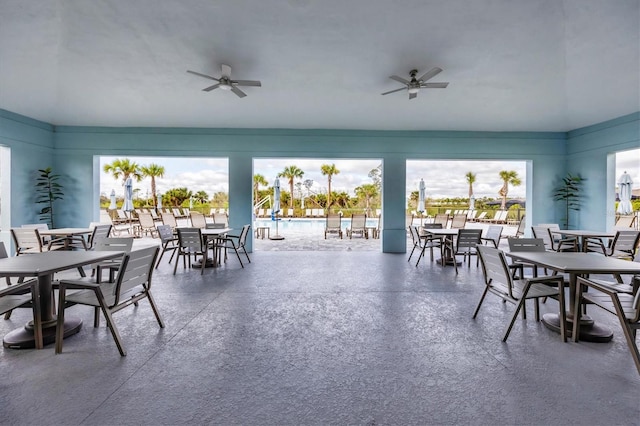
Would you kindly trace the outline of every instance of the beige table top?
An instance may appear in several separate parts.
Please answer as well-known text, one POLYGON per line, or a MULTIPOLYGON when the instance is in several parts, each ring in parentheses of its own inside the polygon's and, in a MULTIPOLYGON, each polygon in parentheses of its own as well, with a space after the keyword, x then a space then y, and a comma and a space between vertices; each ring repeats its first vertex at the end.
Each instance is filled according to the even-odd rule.
POLYGON ((600 254, 579 252, 511 252, 505 254, 513 258, 526 261, 550 269, 560 272, 572 274, 609 274, 613 273, 626 274, 635 274, 640 273, 640 262, 635 262, 604 256, 600 254))

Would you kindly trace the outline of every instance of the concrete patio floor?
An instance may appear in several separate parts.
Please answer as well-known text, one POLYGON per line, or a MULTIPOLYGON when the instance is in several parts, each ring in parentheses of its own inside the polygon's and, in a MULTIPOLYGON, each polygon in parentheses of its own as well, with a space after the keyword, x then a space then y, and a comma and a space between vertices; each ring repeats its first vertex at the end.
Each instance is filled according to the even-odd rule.
MULTIPOLYGON (((201 271, 179 268, 175 277, 166 257, 154 276, 153 291, 167 328, 159 329, 147 301, 114 315, 129 355, 121 358, 106 327, 92 328, 93 309, 81 306, 70 307, 67 314, 81 317, 85 323, 80 333, 65 340, 63 353, 55 356, 52 344, 41 350, 0 350, 2 424, 178 424, 316 425, 325 424, 398 425, 421 424, 638 424, 640 380, 615 318, 593 308, 589 314, 613 328, 615 336, 611 343, 566 343, 534 319, 531 305, 528 320, 518 320, 506 344, 500 338, 514 307, 489 296, 475 321, 471 317, 482 290, 481 269, 462 267, 458 276, 453 269, 423 260, 417 268, 404 254, 384 254, 377 251, 255 251, 243 270, 235 257, 219 268, 201 271)), ((30 310, 20 308, 10 320, 0 320, 1 335, 27 322, 30 310)), ((557 303, 552 300, 541 306, 542 312, 557 312, 557 303)))

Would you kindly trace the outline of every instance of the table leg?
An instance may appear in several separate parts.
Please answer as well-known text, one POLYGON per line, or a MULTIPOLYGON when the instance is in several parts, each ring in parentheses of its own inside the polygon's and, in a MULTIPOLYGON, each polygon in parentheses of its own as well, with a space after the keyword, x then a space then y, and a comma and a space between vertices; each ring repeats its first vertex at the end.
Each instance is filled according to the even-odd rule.
MULTIPOLYGON (((38 277, 38 283, 40 294, 40 302, 42 321, 43 344, 46 345, 55 342, 57 319, 55 312, 55 305, 53 301, 52 275, 47 275, 38 277)), ((5 335, 3 341, 4 348, 19 349, 28 349, 35 348, 35 343, 33 327, 33 322, 29 321, 24 327, 12 331, 5 335)), ((65 338, 79 332, 83 321, 79 318, 65 316, 64 329, 64 336, 65 338)))
MULTIPOLYGON (((612 330, 606 327, 596 323, 593 319, 585 315, 581 315, 579 340, 600 343, 605 343, 611 341, 613 334, 612 330)), ((567 319, 566 332, 569 339, 572 335, 575 299, 576 296, 577 274, 570 274, 569 293, 569 310, 567 313, 567 319)), ((558 314, 551 313, 547 313, 542 316, 542 323, 550 330, 560 333, 560 320, 558 314)))

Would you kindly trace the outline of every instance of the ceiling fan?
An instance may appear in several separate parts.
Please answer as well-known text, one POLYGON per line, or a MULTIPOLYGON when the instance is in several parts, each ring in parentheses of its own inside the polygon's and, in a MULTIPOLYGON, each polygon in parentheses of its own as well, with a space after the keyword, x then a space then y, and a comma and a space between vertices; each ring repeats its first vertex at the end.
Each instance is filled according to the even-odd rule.
POLYGON ((217 83, 201 90, 208 92, 218 88, 232 92, 241 98, 246 96, 246 94, 236 86, 248 86, 261 87, 261 81, 245 80, 231 80, 231 66, 223 64, 221 66, 221 76, 217 78, 190 70, 186 72, 216 81, 217 83))
POLYGON ((409 94, 409 99, 413 99, 417 97, 417 93, 424 88, 446 88, 449 84, 448 82, 434 83, 425 83, 429 80, 441 72, 442 72, 442 68, 434 67, 419 78, 416 77, 418 71, 414 69, 409 72, 411 80, 407 80, 403 78, 393 75, 388 77, 405 85, 406 87, 389 91, 381 94, 385 95, 403 90, 407 90, 409 94))

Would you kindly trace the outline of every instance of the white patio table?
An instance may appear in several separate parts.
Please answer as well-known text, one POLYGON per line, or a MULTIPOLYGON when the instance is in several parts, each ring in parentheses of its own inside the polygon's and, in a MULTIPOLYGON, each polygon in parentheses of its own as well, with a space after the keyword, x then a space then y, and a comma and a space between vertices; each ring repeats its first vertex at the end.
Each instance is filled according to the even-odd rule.
MULTIPOLYGON (((592 274, 640 274, 640 263, 609 257, 594 253, 576 252, 512 252, 505 254, 515 259, 520 260, 562 273, 569 274, 570 302, 569 311, 567 315, 567 322, 572 323, 576 291, 577 276, 592 274)), ((598 324, 590 318, 583 316, 581 322, 580 339, 593 342, 609 342, 612 338, 614 333, 608 328, 598 324)), ((542 322, 550 329, 560 333, 559 315, 548 313, 543 315, 542 322)), ((568 324, 568 331, 572 330, 572 325, 568 324)), ((562 336, 565 342, 568 336, 562 336)))
MULTIPOLYGON (((123 256, 123 252, 91 251, 52 251, 12 257, 0 259, 0 277, 38 277, 41 305, 43 341, 44 345, 55 342, 56 318, 52 301, 52 285, 54 273, 123 256)), ((33 335, 33 325, 30 321, 24 327, 12 331, 5 335, 3 341, 4 347, 19 349, 36 347, 33 335)), ((82 319, 65 316, 65 338, 78 332, 82 325, 82 319)))

